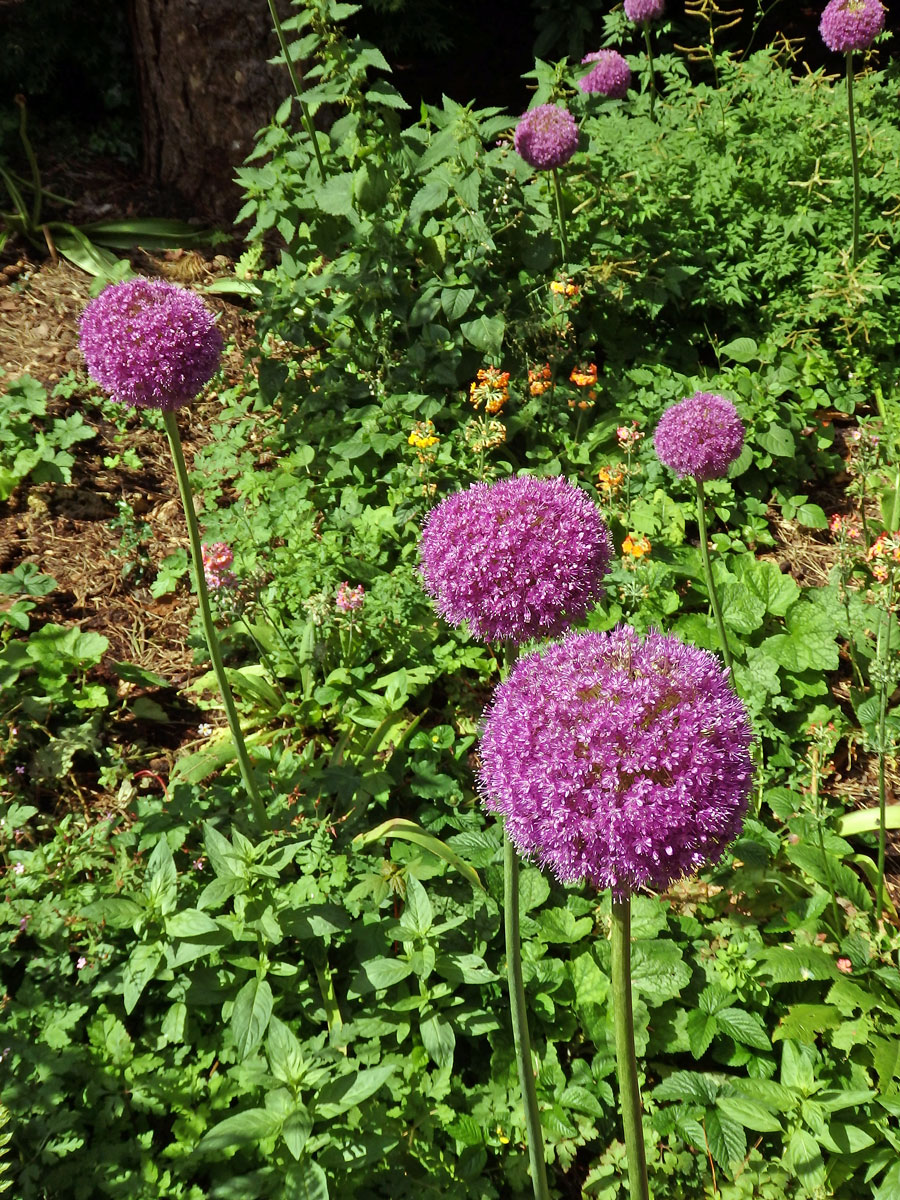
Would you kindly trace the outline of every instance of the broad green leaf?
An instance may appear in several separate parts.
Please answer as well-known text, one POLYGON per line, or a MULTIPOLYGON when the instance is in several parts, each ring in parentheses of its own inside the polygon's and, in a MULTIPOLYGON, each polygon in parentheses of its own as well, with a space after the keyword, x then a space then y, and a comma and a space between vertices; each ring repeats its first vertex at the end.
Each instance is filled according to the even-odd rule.
POLYGON ((759 356, 759 348, 756 342, 750 337, 740 337, 718 348, 719 354, 727 357, 738 363, 745 364, 757 360, 759 356))
POLYGON ((460 330, 465 338, 477 349, 490 356, 495 356, 499 355, 505 331, 505 319, 500 315, 490 317, 483 315, 474 320, 461 323, 460 330))
POLYGON ((383 957, 364 962, 354 977, 349 989, 350 995, 359 995, 389 987, 407 978, 412 971, 412 965, 404 959, 383 957))
POLYGON ((475 297, 475 288, 457 287, 455 288, 444 288, 441 293, 441 305, 445 314, 450 321, 458 322, 466 313, 475 297))
POLYGON ((896 1162, 888 1171, 885 1177, 873 1195, 873 1200, 900 1200, 900 1162, 896 1162))
POLYGON ((469 883, 483 891, 484 888, 476 871, 453 849, 444 842, 425 831, 414 822, 401 818, 392 818, 371 830, 355 837, 352 843, 354 847, 361 848, 387 837, 394 837, 420 846, 457 870, 469 883))
POLYGON ((368 87, 366 93, 366 99, 387 107, 400 110, 409 109, 410 106, 396 89, 385 80, 375 80, 368 87))
POLYGON ((307 1109, 303 1105, 299 1105, 284 1121, 281 1131, 282 1137, 289 1151, 296 1161, 300 1159, 312 1130, 313 1123, 312 1118, 307 1109))
POLYGON ((289 1027, 273 1014, 270 1018, 268 1029, 267 1053, 270 1069, 275 1077, 285 1083, 294 1084, 300 1081, 304 1068, 304 1059, 299 1041, 289 1027))
POLYGON ((727 625, 739 633, 748 634, 753 632, 763 624, 766 608, 762 600, 741 582, 736 580, 728 582, 718 589, 723 618, 727 625))
POLYGON ((381 1088, 394 1072, 394 1066, 378 1066, 368 1069, 363 1069, 354 1074, 349 1074, 324 1085, 317 1094, 315 1102, 316 1115, 326 1120, 330 1120, 353 1107, 361 1104, 381 1088))
POLYGON ((657 1005, 679 994, 690 981, 691 969, 684 963, 680 947, 670 941, 634 941, 632 948, 632 981, 634 989, 646 997, 648 1004, 657 1005))
POLYGON ((782 573, 775 563, 747 556, 743 561, 738 563, 735 569, 748 591, 752 592, 763 604, 766 611, 774 615, 785 616, 792 604, 799 599, 801 593, 800 588, 789 573, 782 573))
POLYGON ((759 1015, 734 1007, 717 1010, 716 1017, 721 1031, 731 1036, 736 1041, 757 1049, 766 1050, 770 1049, 770 1042, 764 1025, 759 1015))
POLYGON ((780 1120, 760 1102, 745 1097, 729 1096, 719 1096, 716 1102, 723 1115, 745 1127, 759 1133, 780 1132, 782 1128, 780 1120))
POLYGON ((201 1139, 194 1152, 202 1154, 215 1153, 236 1146, 260 1141, 270 1137, 278 1132, 281 1123, 277 1116, 262 1108, 251 1108, 226 1118, 207 1132, 201 1139))
POLYGON ((540 912, 538 919, 539 936, 544 941, 551 943, 573 943, 589 935, 593 927, 593 920, 589 917, 576 918, 569 909, 557 907, 540 912))
POLYGON ((717 1020, 715 1016, 698 1010, 692 1010, 687 1017, 686 1023, 689 1043, 693 1056, 699 1060, 705 1053, 718 1030, 717 1020))
POLYGON ((185 909, 169 917, 166 922, 166 931, 168 936, 174 938, 186 938, 197 937, 207 934, 220 934, 220 928, 216 921, 198 909, 185 909))
POLYGON ((559 1102, 561 1106, 586 1115, 600 1118, 604 1117, 604 1109, 592 1091, 585 1087, 576 1085, 568 1085, 559 1096, 559 1102))
POLYGON ((576 1006, 591 1003, 601 1005, 605 1003, 610 988, 610 979, 601 971, 591 950, 587 950, 569 962, 568 971, 574 988, 576 1006))
POLYGON ((452 1066, 456 1042, 455 1035, 452 1025, 437 1014, 420 1022, 420 1032, 425 1049, 434 1063, 440 1068, 452 1066))
MULTIPOLYGON (((880 826, 880 812, 876 806, 843 814, 837 821, 835 827, 837 832, 842 836, 852 836, 864 833, 871 833, 877 831, 880 826)), ((885 812, 885 828, 891 830, 900 829, 900 804, 886 805, 885 812)))
POLYGON ((818 529, 824 529, 828 527, 828 519, 821 506, 811 503, 804 503, 799 506, 795 515, 798 523, 809 528, 818 529))
POLYGON ((814 1069, 815 1051, 791 1040, 783 1040, 780 1081, 784 1086, 798 1090, 805 1095, 809 1095, 814 1089, 815 1085, 814 1069))
POLYGON ((433 909, 425 889, 419 880, 411 874, 407 876, 405 906, 401 920, 401 929, 405 932, 409 932, 415 935, 424 936, 431 928, 433 921, 433 909))
POLYGON ((326 1176, 322 1168, 313 1162, 307 1161, 293 1165, 287 1172, 282 1200, 329 1200, 329 1190, 326 1176))
POLYGON ((792 1134, 785 1155, 785 1163, 798 1177, 803 1185, 810 1190, 823 1186, 825 1181, 825 1165, 817 1141, 811 1134, 800 1128, 792 1134))
POLYGON ((705 1119, 706 1136, 711 1154, 723 1169, 728 1170, 743 1160, 747 1152, 746 1134, 742 1125, 728 1116, 717 1107, 707 1111, 705 1119))
POLYGON ((773 1033, 773 1041, 788 1039, 814 1046, 818 1037, 824 1031, 837 1028, 842 1023, 842 1017, 838 1009, 829 1004, 813 1004, 799 1003, 791 1006, 782 1018, 773 1033))
POLYGON ((247 981, 235 998, 231 1021, 232 1031, 240 1062, 260 1045, 265 1035, 273 1009, 273 996, 271 988, 267 981, 254 977, 247 981))
POLYGON ((80 915, 91 921, 102 922, 113 928, 128 928, 132 926, 137 918, 145 912, 144 906, 132 900, 121 897, 111 897, 107 899, 97 901, 82 909, 80 915))
POLYGON ((123 972, 123 1000, 126 1013, 132 1013, 145 987, 155 975, 164 952, 164 947, 158 943, 147 944, 141 943, 134 948, 123 972))
POLYGON ((667 927, 667 906, 657 896, 634 895, 631 901, 632 908, 631 917, 631 932, 633 940, 652 940, 667 927))
POLYGON ((875 1139, 866 1131, 854 1124, 842 1122, 832 1122, 828 1127, 828 1134, 833 1144, 829 1149, 836 1153, 843 1155, 855 1154, 874 1145, 875 1139))
POLYGON ((768 428, 761 431, 756 437, 758 444, 775 457, 793 457, 796 452, 795 438, 790 430, 774 423, 768 428))
POLYGON ((664 1080, 651 1092, 655 1100, 674 1100, 678 1101, 691 1100, 706 1106, 712 1105, 716 1101, 718 1086, 705 1075, 697 1072, 675 1071, 664 1080))
POLYGON ((353 204, 352 198, 353 178, 353 172, 342 172, 328 177, 324 184, 317 186, 314 191, 315 200, 318 207, 324 212, 334 216, 347 216, 352 212, 353 204))

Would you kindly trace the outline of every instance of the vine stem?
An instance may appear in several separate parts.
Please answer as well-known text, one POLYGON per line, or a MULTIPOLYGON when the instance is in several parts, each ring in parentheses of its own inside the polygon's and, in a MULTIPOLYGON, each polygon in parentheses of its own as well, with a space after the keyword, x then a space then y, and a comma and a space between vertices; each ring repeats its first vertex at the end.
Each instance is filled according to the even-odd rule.
POLYGON ((656 90, 654 66, 654 59, 651 34, 649 21, 643 21, 643 31, 649 64, 650 115, 650 120, 656 122, 655 110, 656 90))
POLYGON ((696 478, 697 496, 697 507, 700 547, 707 588, 721 646, 722 654, 733 685, 734 681, 733 665, 723 618, 713 577, 708 546, 708 537, 705 510, 705 494, 702 480, 696 478))
POLYGON ((289 52, 281 23, 274 0, 267 0, 273 24, 298 102, 301 114, 301 119, 312 144, 320 173, 320 177, 324 180, 326 176, 324 163, 318 143, 316 132, 308 109, 302 98, 302 90, 289 52))
POLYGON ((163 417, 187 524, 202 625, 235 748, 240 771, 251 805, 258 830, 263 831, 267 825, 266 812, 257 788, 232 693, 228 681, 212 616, 202 560, 202 551, 199 527, 175 413, 165 410, 163 417))
POLYGON ((552 167, 552 178, 559 230, 563 265, 568 262, 569 254, 563 207, 561 188, 557 168, 552 167))
POLYGON ((852 63, 853 51, 846 51, 846 66, 849 126, 853 183, 853 217, 852 266, 856 265, 859 252, 860 195, 860 177, 854 106, 853 85, 854 80, 852 63))
POLYGON ((612 903, 611 956, 612 993, 617 1065, 621 1109, 628 1168, 630 1200, 649 1200, 649 1189, 641 1115, 641 1102, 634 1042, 630 949, 631 933, 631 914, 630 895, 618 901, 613 895, 612 903))
POLYGON ((504 920, 509 998, 518 1073, 523 1100, 529 1163, 535 1200, 549 1200, 550 1194, 548 1188, 543 1141, 538 1105, 522 972, 519 914, 519 863, 517 853, 508 836, 504 833, 504 920))

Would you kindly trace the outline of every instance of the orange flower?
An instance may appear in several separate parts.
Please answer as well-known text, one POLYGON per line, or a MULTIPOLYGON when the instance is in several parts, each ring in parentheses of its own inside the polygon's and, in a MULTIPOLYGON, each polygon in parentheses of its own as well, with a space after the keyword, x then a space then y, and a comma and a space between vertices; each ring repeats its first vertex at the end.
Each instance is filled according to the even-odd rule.
POLYGON ((623 468, 617 465, 613 465, 609 467, 603 466, 598 473, 598 482, 601 490, 612 493, 618 490, 621 486, 624 480, 625 473, 623 468))
POLYGON ((551 370, 548 363, 540 367, 536 367, 528 370, 529 389, 531 395, 538 396, 542 394, 550 388, 552 384, 551 370))
POLYGON ((575 367, 570 374, 570 381, 579 387, 594 388, 597 382, 597 368, 595 364, 591 363, 586 367, 575 367))
POLYGON ((550 290, 555 294, 571 297, 576 296, 580 290, 579 286, 568 280, 555 280, 550 283, 550 290))
POLYGON ((486 411, 491 414, 496 414, 502 409, 509 397, 508 386, 510 376, 509 372, 503 372, 493 366, 477 370, 477 381, 472 383, 469 390, 469 400, 477 410, 484 403, 486 411))
POLYGON ((627 554, 636 559, 640 559, 645 556, 649 556, 651 549, 651 544, 647 538, 641 535, 635 534, 628 534, 625 539, 622 546, 623 553, 627 554))

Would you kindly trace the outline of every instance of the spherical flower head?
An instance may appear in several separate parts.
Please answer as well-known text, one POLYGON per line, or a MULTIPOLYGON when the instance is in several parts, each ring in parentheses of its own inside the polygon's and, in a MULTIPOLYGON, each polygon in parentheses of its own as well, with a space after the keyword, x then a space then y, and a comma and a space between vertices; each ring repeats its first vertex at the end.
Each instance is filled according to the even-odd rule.
POLYGON ((566 109, 550 104, 535 107, 524 114, 517 125, 514 136, 515 151, 532 167, 545 170, 560 166, 567 162, 576 151, 578 143, 578 130, 573 115, 566 109))
POLYGON ((884 28, 886 15, 885 6, 878 0, 830 0, 822 13, 819 28, 823 41, 830 50, 841 53, 868 48, 884 28))
POLYGON ((725 398, 716 394, 699 392, 669 408, 663 413, 654 436, 654 445, 659 459, 682 477, 691 475, 701 482, 724 476, 732 462, 740 456, 744 441, 744 427, 733 404, 725 398))
POLYGON ((211 313, 194 292, 162 280, 138 278, 108 287, 86 307, 80 322, 80 343, 91 377, 115 399, 127 405, 174 411, 189 403, 217 371, 224 341, 211 313))
POLYGON ((579 80, 579 88, 586 93, 598 93, 614 99, 624 98, 631 83, 631 71, 625 58, 614 50, 607 49, 589 54, 582 59, 582 63, 594 62, 596 64, 589 73, 579 80))
POLYGON ((522 855, 535 857, 564 883, 585 879, 622 897, 644 886, 660 890, 709 861, 715 861, 740 831, 752 782, 751 729, 745 706, 737 697, 719 660, 708 652, 652 630, 643 641, 632 628, 620 626, 608 633, 569 634, 563 641, 521 658, 497 690, 486 715, 480 749, 480 787, 486 809, 503 815, 509 837, 522 855))
POLYGON ((420 545, 422 579, 442 616, 453 625, 467 621, 472 634, 486 641, 507 640, 519 644, 534 638, 557 635, 588 613, 603 594, 602 581, 612 556, 612 544, 599 510, 587 494, 561 477, 542 479, 521 475, 489 485, 479 483, 448 497, 427 516, 420 545))
POLYGON ((663 15, 665 8, 665 0, 624 0, 624 9, 626 17, 635 24, 656 19, 663 15))

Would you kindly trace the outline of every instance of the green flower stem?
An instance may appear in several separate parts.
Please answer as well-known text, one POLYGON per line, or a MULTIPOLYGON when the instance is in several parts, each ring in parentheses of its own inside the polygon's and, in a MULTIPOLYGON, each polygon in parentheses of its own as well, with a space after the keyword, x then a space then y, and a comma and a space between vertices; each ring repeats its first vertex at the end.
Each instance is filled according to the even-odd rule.
POLYGON ((564 265, 568 262, 569 254, 565 223, 561 190, 557 168, 553 167, 551 173, 555 199, 561 247, 562 259, 564 265))
POLYGON ((16 95, 14 99, 20 111, 19 120, 19 135, 29 166, 31 174, 31 182, 34 193, 32 203, 31 226, 35 231, 40 225, 43 192, 40 171, 27 130, 26 98, 22 95, 16 95))
POLYGON ((656 122, 655 110, 656 90, 652 41, 649 22, 645 21, 643 24, 643 30, 649 65, 650 95, 650 117, 652 121, 656 122))
POLYGON ((641 1102, 634 1043, 630 952, 631 928, 630 896, 620 901, 612 899, 611 958, 612 990, 617 1064, 621 1108, 628 1167, 630 1200, 649 1200, 649 1190, 641 1115, 641 1102))
POLYGON ((549 1196, 542 1133, 537 1098, 522 971, 519 919, 519 866, 517 853, 508 836, 504 834, 504 919, 509 997, 518 1073, 523 1099, 530 1170, 535 1200, 549 1200, 549 1196))
POLYGON ((243 781, 249 797, 258 829, 262 832, 267 826, 266 813, 254 779, 252 767, 243 737, 237 712, 227 677, 212 617, 202 561, 201 539, 175 413, 167 410, 163 416, 187 524, 202 624, 230 728, 243 781))
POLYGON ((847 51, 846 56, 847 90, 850 139, 853 182, 853 222, 852 265, 855 266, 858 258, 859 250, 860 202, 860 184, 859 163, 854 111, 852 51, 847 51))
POLYGON ((886 792, 885 761, 887 749, 886 742, 886 719, 888 694, 891 689, 888 679, 888 666, 890 659, 890 650, 894 581, 893 563, 889 569, 886 611, 887 620, 882 627, 883 634, 877 647, 879 700, 878 742, 877 746, 878 762, 879 825, 877 866, 878 874, 876 893, 876 914, 878 922, 883 919, 885 862, 886 858, 886 792))
POLYGON ((324 180, 326 176, 325 168, 317 138, 317 134, 307 107, 302 98, 302 91, 287 45, 283 30, 274 0, 267 0, 273 24, 298 102, 301 114, 301 118, 314 150, 321 178, 324 180))
POLYGON ((733 665, 722 614, 713 578, 708 546, 708 538, 705 511, 705 496, 703 482, 697 478, 697 508, 701 554, 710 602, 718 632, 723 657, 733 684, 734 680, 733 665))

